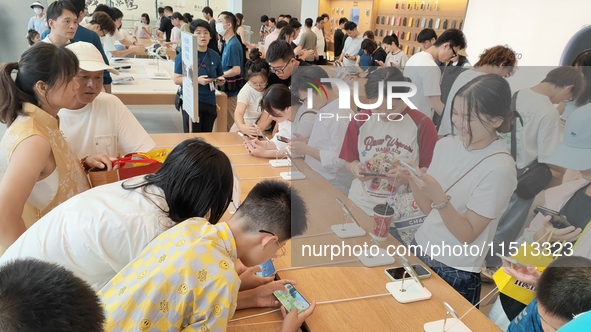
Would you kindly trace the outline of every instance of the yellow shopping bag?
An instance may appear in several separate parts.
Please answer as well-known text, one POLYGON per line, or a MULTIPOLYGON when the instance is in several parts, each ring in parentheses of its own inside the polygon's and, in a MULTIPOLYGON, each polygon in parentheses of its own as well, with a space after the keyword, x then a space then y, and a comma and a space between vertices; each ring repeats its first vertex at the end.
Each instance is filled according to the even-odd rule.
MULTIPOLYGON (((522 245, 518 247, 517 253, 512 258, 523 264, 536 267, 539 271, 543 271, 554 259, 553 251, 544 249, 544 243, 549 243, 555 229, 553 228, 542 236, 540 241, 533 243, 526 242, 522 245), (546 241, 541 241, 543 238, 546 241)), ((500 292, 526 305, 530 303, 535 296, 535 287, 524 283, 507 274, 502 267, 492 276, 500 292)))

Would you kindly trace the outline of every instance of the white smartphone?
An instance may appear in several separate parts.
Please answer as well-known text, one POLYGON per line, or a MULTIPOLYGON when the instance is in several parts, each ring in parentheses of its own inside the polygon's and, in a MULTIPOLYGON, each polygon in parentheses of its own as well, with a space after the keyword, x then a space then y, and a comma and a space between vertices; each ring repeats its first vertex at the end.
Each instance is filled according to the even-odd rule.
POLYGON ((415 168, 411 166, 402 160, 399 159, 398 162, 404 167, 408 169, 416 175, 418 176, 418 174, 415 168))

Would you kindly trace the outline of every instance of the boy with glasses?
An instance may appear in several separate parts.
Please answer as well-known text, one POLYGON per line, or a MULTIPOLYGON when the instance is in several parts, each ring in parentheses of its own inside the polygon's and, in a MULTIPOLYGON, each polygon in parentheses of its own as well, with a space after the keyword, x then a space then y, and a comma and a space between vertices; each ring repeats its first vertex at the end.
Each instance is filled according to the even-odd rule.
MULTIPOLYGON (((303 234, 307 227, 306 206, 299 194, 285 183, 276 181, 262 181, 253 188, 243 203, 228 222, 214 225, 205 220, 188 220, 166 231, 152 241, 144 251, 117 274, 98 294, 105 305, 107 320, 104 330, 158 330, 177 331, 186 330, 201 331, 226 330, 229 319, 237 308, 243 308, 250 305, 273 306, 278 304, 271 292, 284 289, 285 283, 294 281, 274 282, 258 288, 252 293, 242 292, 239 297, 240 280, 235 267, 238 258, 246 266, 257 266, 276 255, 291 237, 303 234)), ((313 301, 310 308, 298 315, 295 309, 286 315, 281 331, 295 331, 313 311, 316 305, 313 301)))

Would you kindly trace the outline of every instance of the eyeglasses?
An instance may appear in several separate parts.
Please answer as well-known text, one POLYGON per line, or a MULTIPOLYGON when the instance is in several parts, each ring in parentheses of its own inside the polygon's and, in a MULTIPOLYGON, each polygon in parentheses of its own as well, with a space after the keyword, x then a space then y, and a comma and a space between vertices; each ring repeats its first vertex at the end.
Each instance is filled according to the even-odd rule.
POLYGON ((283 74, 286 67, 291 63, 291 59, 293 59, 293 57, 291 57, 284 66, 280 69, 276 69, 272 67, 270 69, 271 73, 282 74, 283 74))
MULTIPOLYGON (((280 254, 276 254, 272 257, 274 258, 277 258, 282 257, 286 255, 286 248, 280 244, 278 240, 276 242, 280 249, 281 253, 280 254)), ((273 235, 274 237, 275 235, 275 234, 271 232, 264 230, 259 230, 260 233, 264 233, 273 235)))
POLYGON ((452 57, 456 57, 458 54, 457 53, 451 45, 450 46, 451 51, 452 49, 453 55, 452 57))
POLYGON ((265 88, 268 84, 267 82, 259 84, 254 84, 249 82, 249 84, 251 87, 260 89, 265 88))

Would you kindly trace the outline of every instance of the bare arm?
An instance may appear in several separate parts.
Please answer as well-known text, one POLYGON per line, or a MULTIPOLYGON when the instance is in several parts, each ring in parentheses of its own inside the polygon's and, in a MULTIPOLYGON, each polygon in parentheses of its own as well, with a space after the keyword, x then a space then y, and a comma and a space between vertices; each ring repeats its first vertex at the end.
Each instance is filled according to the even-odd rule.
POLYGON ((132 46, 125 50, 113 51, 110 52, 113 57, 122 57, 128 55, 132 53, 138 52, 145 52, 145 51, 144 47, 138 46, 132 46))
POLYGON ((0 182, 0 209, 3 213, 3 217, 0 220, 0 246, 7 248, 18 239, 18 237, 24 233, 26 229, 22 216, 25 204, 32 191, 35 184, 39 179, 44 170, 48 175, 55 170, 55 164, 53 169, 48 165, 52 159, 50 141, 40 136, 36 135, 28 138, 22 141, 13 152, 4 176, 0 182))
POLYGON ((257 123, 257 125, 261 131, 263 131, 269 127, 273 120, 267 112, 262 112, 262 113, 257 123))
POLYGON ((174 74, 173 79, 174 84, 179 85, 179 86, 183 84, 182 79, 183 78, 182 74, 174 74))
POLYGON ((441 115, 445 106, 441 101, 440 98, 440 96, 428 96, 431 107, 437 114, 441 115))
POLYGON ((226 71, 223 75, 224 77, 229 78, 237 76, 241 74, 241 70, 240 66, 233 66, 233 67, 226 71))

